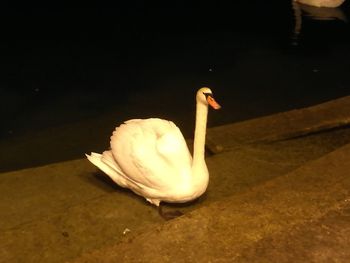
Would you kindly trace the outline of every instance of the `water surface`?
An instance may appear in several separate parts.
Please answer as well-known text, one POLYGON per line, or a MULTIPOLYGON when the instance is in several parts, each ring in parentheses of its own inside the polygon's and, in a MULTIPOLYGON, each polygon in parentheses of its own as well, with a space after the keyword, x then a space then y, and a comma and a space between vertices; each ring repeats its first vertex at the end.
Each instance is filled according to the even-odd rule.
MULTIPOLYGON (((1 64, 2 78, 0 92, 0 116, 2 120, 0 132, 0 146, 5 154, 0 157, 0 171, 17 169, 83 157, 84 152, 103 150, 108 147, 109 136, 115 126, 127 119, 134 118, 160 117, 172 120, 182 129, 187 138, 191 138, 194 125, 194 92, 201 86, 210 86, 223 107, 220 112, 210 112, 208 127, 215 126, 306 106, 322 102, 349 94, 350 80, 348 71, 350 67, 350 29, 344 20, 317 20, 304 10, 301 27, 295 35, 295 15, 291 3, 253 1, 248 4, 237 2, 233 7, 221 4, 194 6, 185 3, 167 4, 151 4, 139 2, 114 8, 90 8, 60 9, 56 8, 38 9, 10 9, 2 11, 3 21, 7 26, 0 41, 3 58, 1 64)), ((341 8, 344 15, 349 17, 349 4, 345 3, 341 8)))

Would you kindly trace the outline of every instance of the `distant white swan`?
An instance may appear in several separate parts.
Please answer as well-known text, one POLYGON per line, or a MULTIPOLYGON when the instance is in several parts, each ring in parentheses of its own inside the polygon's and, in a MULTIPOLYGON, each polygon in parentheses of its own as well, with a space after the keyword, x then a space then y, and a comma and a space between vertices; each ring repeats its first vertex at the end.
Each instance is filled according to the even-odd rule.
POLYGON ((291 44, 298 45, 299 38, 300 32, 301 34, 303 17, 304 16, 308 17, 314 20, 333 20, 337 19, 342 21, 346 23, 349 22, 346 15, 341 8, 336 8, 344 2, 344 0, 292 0, 292 7, 294 11, 295 23, 293 35, 294 42, 291 44))
POLYGON ((317 7, 325 7, 334 8, 339 6, 346 0, 293 0, 295 1, 304 4, 317 7))
POLYGON ((89 161, 95 165, 109 176, 114 182, 123 187, 128 188, 137 194, 144 197, 147 201, 159 207, 160 201, 181 203, 195 199, 204 193, 207 187, 209 179, 209 175, 205 160, 205 141, 208 105, 218 110, 220 106, 213 98, 212 91, 208 88, 200 88, 196 95, 196 117, 193 160, 189 151, 184 138, 180 130, 173 122, 156 118, 144 119, 133 119, 128 121, 116 128, 111 137, 111 150, 105 151, 101 154, 92 152, 91 155, 86 155, 89 161))

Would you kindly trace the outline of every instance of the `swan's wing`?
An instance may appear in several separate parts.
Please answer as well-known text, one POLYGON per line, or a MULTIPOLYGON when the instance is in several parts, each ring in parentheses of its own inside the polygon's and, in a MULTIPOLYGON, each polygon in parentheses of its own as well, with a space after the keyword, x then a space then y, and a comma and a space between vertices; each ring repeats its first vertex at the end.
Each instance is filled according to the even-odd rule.
POLYGON ((121 169, 114 159, 111 151, 104 151, 102 155, 101 161, 115 172, 110 175, 111 174, 108 174, 111 178, 114 181, 118 184, 123 187, 129 187, 131 186, 136 189, 141 187, 137 184, 137 183, 127 176, 125 174, 121 169))
POLYGON ((86 154, 86 156, 90 162, 91 162, 105 173, 115 182, 120 186, 130 188, 131 185, 134 189, 140 188, 137 184, 128 178, 121 170, 119 166, 114 160, 111 151, 105 151, 101 154, 93 152, 90 155, 86 154))
POLYGON ((111 138, 111 150, 114 158, 126 176, 141 186, 156 189, 165 189, 175 184, 184 177, 189 175, 191 164, 191 156, 189 152, 183 136, 177 126, 173 123, 169 121, 158 119, 147 119, 145 120, 130 120, 116 129, 111 138))

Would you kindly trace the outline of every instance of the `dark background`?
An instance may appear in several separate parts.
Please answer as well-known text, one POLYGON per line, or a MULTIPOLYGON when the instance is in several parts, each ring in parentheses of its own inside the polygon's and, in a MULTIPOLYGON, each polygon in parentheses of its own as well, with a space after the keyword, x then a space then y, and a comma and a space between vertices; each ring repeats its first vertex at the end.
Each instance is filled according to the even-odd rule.
MULTIPOLYGON (((2 27, 0 44, 1 52, 0 114, 1 121, 0 132, 0 170, 5 171, 82 157, 85 152, 102 150, 108 147, 109 136, 116 125, 129 118, 161 117, 172 120, 181 128, 187 138, 192 137, 194 124, 194 93, 200 86, 210 86, 223 107, 220 112, 210 113, 208 127, 215 126, 311 105, 347 95, 350 90, 350 32, 348 24, 341 20, 320 21, 304 15, 301 32, 297 40, 293 35, 295 20, 291 2, 287 1, 214 1, 210 4, 197 4, 184 2, 132 1, 111 7, 101 6, 81 6, 65 8, 59 6, 41 7, 5 7, 0 10, 2 27)), ((349 3, 345 2, 340 9, 349 17, 349 3)))

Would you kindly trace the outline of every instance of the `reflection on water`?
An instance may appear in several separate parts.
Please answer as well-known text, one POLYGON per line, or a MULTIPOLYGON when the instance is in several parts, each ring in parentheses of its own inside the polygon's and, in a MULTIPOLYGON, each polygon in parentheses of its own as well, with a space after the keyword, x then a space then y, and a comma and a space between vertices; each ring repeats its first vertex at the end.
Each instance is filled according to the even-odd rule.
MULTIPOLYGON (((335 7, 316 7, 309 4, 315 4, 317 3, 311 3, 309 0, 305 1, 301 0, 296 1, 292 0, 292 5, 294 13, 295 18, 294 35, 293 37, 295 41, 294 44, 297 44, 302 28, 302 23, 303 17, 308 17, 314 20, 339 20, 347 23, 347 17, 341 8, 338 8, 337 6, 343 3, 343 0, 339 1, 327 1, 332 3, 335 7)), ((325 2, 323 1, 318 1, 319 2, 325 2)), ((311 1, 311 2, 317 2, 315 1, 311 1)), ((323 4, 319 3, 318 4, 323 4)))

